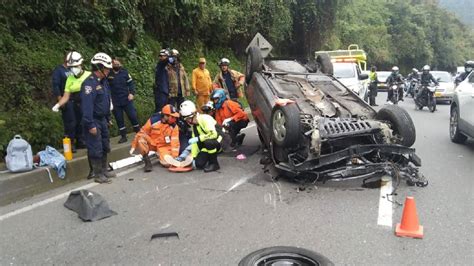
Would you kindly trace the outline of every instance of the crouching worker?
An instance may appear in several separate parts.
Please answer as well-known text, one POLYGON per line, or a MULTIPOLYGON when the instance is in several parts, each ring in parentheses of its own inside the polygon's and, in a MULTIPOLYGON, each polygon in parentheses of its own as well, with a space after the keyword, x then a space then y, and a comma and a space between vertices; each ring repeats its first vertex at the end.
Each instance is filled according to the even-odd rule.
POLYGON ((145 124, 136 135, 132 143, 132 147, 130 151, 131 156, 136 149, 143 157, 145 163, 144 170, 146 172, 152 171, 152 165, 148 154, 151 150, 159 153, 160 163, 165 167, 169 166, 164 159, 166 154, 176 158, 179 154, 179 128, 176 124, 179 115, 174 106, 167 104, 162 109, 161 113, 155 113, 145 124))
POLYGON ((217 158, 217 154, 221 147, 220 143, 222 138, 217 132, 215 127, 217 122, 209 115, 196 113, 196 107, 194 103, 188 100, 182 103, 180 107, 180 113, 183 118, 191 127, 192 136, 189 140, 189 145, 191 145, 191 153, 194 160, 195 167, 198 169, 204 169, 205 172, 211 172, 220 169, 220 167, 217 158))
POLYGON ((245 137, 244 133, 240 134, 241 129, 246 128, 249 122, 249 119, 247 115, 241 107, 239 103, 235 101, 227 99, 224 89, 217 89, 212 93, 211 97, 213 101, 215 110, 215 118, 218 124, 228 131, 231 138, 231 147, 234 148, 241 145, 245 137))

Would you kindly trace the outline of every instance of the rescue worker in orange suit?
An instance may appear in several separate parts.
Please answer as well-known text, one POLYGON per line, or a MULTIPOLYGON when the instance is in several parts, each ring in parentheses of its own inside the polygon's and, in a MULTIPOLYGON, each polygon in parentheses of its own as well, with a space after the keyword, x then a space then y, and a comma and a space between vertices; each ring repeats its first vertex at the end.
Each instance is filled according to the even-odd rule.
POLYGON ((198 67, 193 70, 192 75, 192 88, 196 96, 196 107, 200 107, 204 105, 209 101, 209 97, 213 89, 210 74, 206 67, 206 58, 200 58, 198 67))
POLYGON ((232 100, 238 101, 238 98, 244 97, 241 88, 245 80, 245 76, 241 73, 237 71, 233 70, 229 68, 230 60, 226 58, 222 58, 218 64, 221 70, 216 76, 213 82, 213 88, 215 89, 219 88, 223 88, 232 100))
POLYGON ((224 89, 217 89, 212 93, 211 98, 214 104, 215 112, 215 118, 218 124, 220 125, 228 131, 232 141, 230 145, 233 148, 241 145, 245 137, 245 133, 239 134, 242 128, 246 128, 249 122, 249 119, 247 115, 241 107, 239 103, 233 100, 227 99, 224 89))
POLYGON ((136 135, 132 143, 132 146, 130 150, 130 154, 133 155, 136 148, 143 157, 145 163, 144 170, 146 172, 152 171, 152 165, 148 154, 151 150, 159 153, 160 163, 165 167, 169 166, 164 160, 164 156, 168 154, 174 158, 179 156, 179 149, 180 145, 179 140, 179 128, 176 124, 179 114, 174 106, 167 104, 162 109, 161 113, 155 113, 146 123, 136 135))

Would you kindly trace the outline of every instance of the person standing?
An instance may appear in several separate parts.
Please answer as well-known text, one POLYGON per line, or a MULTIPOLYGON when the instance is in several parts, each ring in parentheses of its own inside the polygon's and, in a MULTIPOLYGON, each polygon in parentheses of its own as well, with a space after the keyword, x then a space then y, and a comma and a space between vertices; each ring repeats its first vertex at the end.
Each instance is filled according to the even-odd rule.
POLYGON ((155 113, 160 112, 165 105, 168 104, 169 91, 168 76, 166 69, 166 67, 168 64, 169 51, 166 49, 162 49, 159 54, 159 60, 156 67, 155 72, 155 84, 154 88, 155 106, 155 113))
POLYGON ((81 90, 81 104, 83 115, 82 120, 88 155, 93 171, 93 176, 98 183, 111 183, 110 177, 115 177, 114 172, 107 172, 107 155, 110 151, 110 143, 108 127, 110 124, 110 113, 111 107, 110 94, 110 90, 107 78, 112 68, 112 61, 109 55, 102 53, 96 53, 91 60, 92 74, 82 83, 81 90))
POLYGON ((198 67, 193 70, 192 75, 192 86, 193 90, 196 95, 196 107, 200 107, 206 104, 209 100, 209 96, 212 91, 213 87, 212 88, 212 83, 209 71, 206 68, 206 58, 200 58, 198 67))
POLYGON ((369 102, 370 106, 378 106, 376 103, 376 98, 378 90, 377 83, 378 85, 378 77, 376 71, 376 67, 374 66, 372 66, 370 71, 369 74, 369 102))
POLYGON ((131 76, 125 68, 123 68, 119 58, 114 58, 112 61, 113 70, 108 77, 108 81, 110 85, 112 102, 114 107, 113 110, 113 114, 116 120, 120 136, 118 143, 123 143, 127 141, 127 131, 124 118, 124 111, 132 124, 134 132, 138 132, 140 128, 136 110, 133 103, 135 92, 135 84, 131 76))
POLYGON ((169 63, 166 68, 168 74, 169 90, 169 98, 168 102, 179 110, 179 107, 184 100, 184 96, 190 96, 190 89, 189 82, 184 66, 180 62, 179 53, 176 49, 172 49, 171 54, 169 58, 169 63))
POLYGON ((226 58, 222 58, 218 64, 221 70, 216 76, 213 82, 213 88, 215 89, 219 88, 223 88, 232 100, 236 101, 243 96, 243 91, 242 93, 241 87, 244 83, 245 77, 241 72, 236 71, 229 68, 230 60, 226 58))
POLYGON ((81 54, 75 51, 73 51, 68 53, 66 57, 67 77, 64 81, 62 80, 64 71, 63 66, 58 66, 55 70, 53 77, 53 86, 55 95, 63 95, 58 97, 58 101, 51 110, 55 112, 62 111, 62 116, 65 129, 65 135, 71 139, 72 145, 72 152, 75 153, 77 148, 83 148, 84 146, 81 122, 82 118, 82 113, 80 105, 80 90, 82 82, 91 74, 89 71, 85 71, 82 64, 83 62, 83 58, 81 54))

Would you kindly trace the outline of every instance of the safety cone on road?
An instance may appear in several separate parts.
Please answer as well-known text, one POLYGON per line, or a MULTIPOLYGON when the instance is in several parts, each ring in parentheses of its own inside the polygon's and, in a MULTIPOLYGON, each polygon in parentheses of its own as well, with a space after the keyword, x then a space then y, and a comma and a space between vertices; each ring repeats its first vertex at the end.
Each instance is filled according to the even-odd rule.
POLYGON ((403 237, 423 238, 423 226, 419 225, 419 222, 416 209, 416 205, 415 201, 413 197, 406 197, 406 199, 401 222, 397 224, 395 232, 396 236, 403 237))

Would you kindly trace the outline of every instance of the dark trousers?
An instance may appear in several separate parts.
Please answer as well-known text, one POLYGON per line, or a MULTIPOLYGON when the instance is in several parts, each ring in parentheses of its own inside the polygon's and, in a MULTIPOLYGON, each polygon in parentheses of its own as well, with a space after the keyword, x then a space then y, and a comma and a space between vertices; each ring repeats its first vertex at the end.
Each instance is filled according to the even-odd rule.
POLYGON ((180 110, 180 106, 182 102, 184 102, 185 99, 184 98, 182 95, 178 95, 177 97, 170 97, 168 103, 174 106, 175 106, 178 111, 180 110))
POLYGON ((157 92, 156 90, 154 94, 155 98, 155 113, 160 112, 161 112, 162 108, 167 104, 168 104, 168 98, 169 98, 168 94, 161 92, 157 92))
POLYGON ((227 129, 229 130, 229 134, 232 140, 232 144, 235 144, 235 140, 238 134, 240 133, 241 129, 246 128, 249 122, 248 120, 241 120, 237 122, 231 121, 230 123, 229 121, 229 126, 227 129))
POLYGON ((376 98, 378 91, 377 84, 374 83, 369 86, 369 104, 372 106, 376 104, 376 98))
POLYGON ((108 124, 105 118, 94 118, 97 130, 97 135, 92 135, 87 128, 84 128, 84 133, 87 150, 89 158, 96 159, 102 159, 106 154, 110 152, 110 143, 108 127, 108 124))
MULTIPOLYGON (((217 152, 213 153, 203 152, 205 151, 200 151, 196 157, 194 158, 195 160, 195 164, 196 168, 201 169, 205 167, 207 163, 214 164, 218 164, 217 156, 217 152)), ((215 149, 220 150, 221 146, 219 142, 216 140, 207 140, 203 142, 199 142, 198 145, 200 149, 205 148, 209 150, 215 149)))
POLYGON ((119 131, 119 134, 124 135, 126 135, 126 130, 124 116, 124 111, 132 125, 134 132, 138 132, 140 128, 136 110, 134 106, 133 101, 129 101, 127 105, 122 106, 118 106, 114 105, 113 114, 116 120, 119 131))
POLYGON ((64 135, 69 137, 73 142, 74 140, 77 142, 82 141, 83 138, 81 121, 82 119, 82 112, 81 108, 79 104, 71 100, 69 100, 63 107, 61 110, 62 114, 62 118, 64 127, 64 135))

